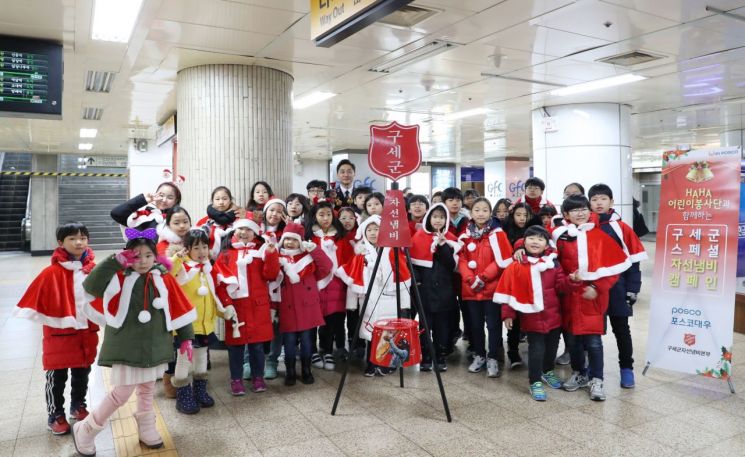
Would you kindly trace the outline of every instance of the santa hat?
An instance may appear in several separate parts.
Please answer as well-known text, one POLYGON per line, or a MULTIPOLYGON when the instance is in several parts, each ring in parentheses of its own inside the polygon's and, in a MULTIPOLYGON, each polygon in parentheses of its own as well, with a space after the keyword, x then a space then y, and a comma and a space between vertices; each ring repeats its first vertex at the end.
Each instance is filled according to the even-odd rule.
POLYGON ((233 229, 243 228, 247 228, 254 232, 257 236, 261 234, 261 230, 258 224, 254 222, 251 213, 247 213, 245 218, 236 219, 232 225, 233 229))
POLYGON ((378 215, 371 215, 362 222, 359 226, 356 233, 355 238, 357 240, 363 240, 367 242, 365 235, 366 228, 370 225, 373 224, 381 225, 381 217, 378 215))
POLYGON ((295 239, 300 242, 302 242, 305 235, 305 231, 302 225, 293 222, 289 222, 284 229, 284 230, 280 239, 280 245, 286 238, 291 238, 295 239))
POLYGON ((264 215, 268 209, 274 204, 280 204, 283 208, 286 213, 286 202, 281 199, 274 197, 271 198, 265 203, 263 209, 264 215))

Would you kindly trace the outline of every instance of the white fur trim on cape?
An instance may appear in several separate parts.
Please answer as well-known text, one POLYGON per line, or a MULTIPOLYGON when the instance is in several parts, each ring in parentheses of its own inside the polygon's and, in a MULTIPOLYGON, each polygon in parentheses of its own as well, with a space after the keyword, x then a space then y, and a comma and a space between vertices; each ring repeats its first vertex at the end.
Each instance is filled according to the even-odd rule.
POLYGON ((202 261, 202 268, 197 268, 200 263, 190 259, 184 262, 181 269, 176 277, 178 284, 183 285, 195 279, 199 275, 201 280, 202 277, 207 285, 205 293, 200 295, 205 296, 210 293, 216 303, 216 307, 218 311, 223 312, 224 308, 215 291, 216 290, 213 278, 211 274, 213 266, 209 260, 202 261), (189 267, 188 272, 185 266, 189 267))
POLYGON ((314 225, 314 235, 318 237, 320 241, 320 247, 332 263, 332 268, 329 274, 324 278, 316 282, 319 290, 325 289, 333 279, 335 275, 334 273, 339 267, 336 253, 337 247, 334 236, 338 233, 335 228, 331 227, 328 232, 324 234, 320 227, 314 225))
POLYGON ((246 298, 250 296, 249 284, 247 274, 247 267, 255 258, 264 259, 265 249, 265 244, 259 250, 251 249, 247 251, 242 250, 238 252, 238 257, 236 261, 236 265, 237 277, 233 275, 229 276, 225 276, 220 273, 217 276, 218 281, 226 284, 226 291, 231 298, 246 298))
POLYGON ((499 233, 504 231, 500 228, 498 228, 489 233, 489 242, 492 249, 495 260, 497 264, 500 268, 505 268, 511 264, 513 260, 511 256, 509 256, 505 259, 502 254, 497 237, 499 233))
POLYGON ((538 259, 534 257, 526 257, 530 264, 531 283, 533 295, 533 303, 521 303, 515 296, 499 293, 495 293, 492 300, 497 303, 505 303, 517 311, 525 313, 537 313, 543 311, 544 306, 542 280, 541 273, 550 269, 555 268, 555 260, 557 256, 556 252, 538 259))
POLYGON ((156 207, 154 205, 148 204, 129 215, 127 219, 127 227, 131 228, 135 228, 141 224, 146 222, 155 221, 159 226, 165 222, 165 218, 162 212, 156 207), (150 210, 150 215, 144 215, 136 216, 138 211, 145 210, 145 209, 150 210))
POLYGON ((622 273, 628 269, 632 263, 631 259, 628 257, 621 263, 612 266, 599 268, 592 272, 588 271, 589 265, 588 249, 586 232, 594 228, 595 223, 583 223, 579 227, 574 224, 568 224, 554 230, 552 236, 555 241, 565 232, 570 236, 576 238, 578 257, 578 263, 579 277, 581 280, 590 281, 622 273))
POLYGON ((156 230, 161 241, 164 240, 170 243, 183 244, 183 239, 172 231, 166 224, 162 226, 157 226, 156 230))
POLYGON ((621 246, 626 254, 633 263, 639 262, 643 260, 647 260, 648 258, 646 251, 642 251, 631 255, 625 242, 622 229, 620 225, 615 218, 610 220, 609 224, 616 234, 621 242, 621 246))

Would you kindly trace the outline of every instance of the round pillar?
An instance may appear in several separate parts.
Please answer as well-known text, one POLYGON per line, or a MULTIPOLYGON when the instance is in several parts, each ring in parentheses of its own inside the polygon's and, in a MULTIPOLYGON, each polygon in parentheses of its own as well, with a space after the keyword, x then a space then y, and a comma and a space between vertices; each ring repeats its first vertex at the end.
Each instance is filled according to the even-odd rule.
POLYGON ((588 190, 593 184, 604 183, 610 186, 613 192, 615 210, 630 224, 633 219, 630 122, 630 106, 613 103, 590 103, 552 106, 532 111, 532 132, 534 175, 544 180, 547 186, 545 196, 557 206, 563 201, 563 189, 570 182, 579 182, 588 190), (554 119, 548 122, 543 119, 549 116, 554 119))
POLYGON ((190 212, 194 221, 204 215, 213 188, 220 185, 229 187, 238 205, 246 205, 252 183, 262 179, 271 185, 275 194, 285 196, 290 192, 292 179, 292 76, 281 71, 258 66, 215 64, 187 68, 179 72, 177 81, 178 137, 177 172, 187 178, 182 186, 183 204, 190 212))

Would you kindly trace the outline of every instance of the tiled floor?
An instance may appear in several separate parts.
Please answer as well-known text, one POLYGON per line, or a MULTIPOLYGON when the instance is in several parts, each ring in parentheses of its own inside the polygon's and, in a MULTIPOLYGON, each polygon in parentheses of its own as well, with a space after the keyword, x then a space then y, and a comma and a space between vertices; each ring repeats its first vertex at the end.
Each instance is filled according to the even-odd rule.
MULTIPOLYGON (((179 414, 157 385, 156 401, 178 456, 407 455, 493 455, 497 456, 568 455, 618 456, 745 455, 745 394, 730 395, 725 382, 652 369, 641 377, 646 341, 651 261, 642 267, 646 281, 632 322, 637 364, 637 388, 625 391, 618 386, 615 342, 611 336, 604 336, 608 401, 591 403, 586 392, 549 391, 549 402, 534 403, 528 395, 526 369, 506 373, 500 380, 468 373, 462 350, 449 360, 449 372, 442 374, 454 421, 446 423, 434 375, 406 370, 406 389, 398 388, 398 377, 364 378, 356 367, 350 374, 336 417, 329 414, 340 375, 315 369, 316 383, 310 386, 283 387, 281 378, 269 382, 269 392, 232 398, 227 391, 227 354, 213 350, 210 389, 218 404, 192 417, 179 414)), ((0 257, 0 340, 5 350, 0 353, 0 402, 5 412, 0 419, 0 456, 74 456, 71 436, 54 437, 46 430, 39 328, 35 324, 10 317, 14 305, 33 276, 48 263, 48 259, 6 254, 0 257)), ((113 443, 127 435, 126 424, 109 427, 96 440, 100 456, 135 455, 143 451, 135 444, 113 443)), ((96 367, 91 384, 91 396, 94 406, 105 391, 104 372, 96 367)), ((735 335, 734 363, 745 357, 745 335, 735 335)), ((561 367, 560 374, 568 376, 568 371, 561 367)))

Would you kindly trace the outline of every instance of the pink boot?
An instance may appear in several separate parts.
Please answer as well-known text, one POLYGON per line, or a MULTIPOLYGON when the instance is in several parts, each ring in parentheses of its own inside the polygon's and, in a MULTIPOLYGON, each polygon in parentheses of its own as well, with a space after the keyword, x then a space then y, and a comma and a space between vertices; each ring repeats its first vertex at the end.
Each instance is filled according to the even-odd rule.
POLYGON ((84 420, 75 423, 72 428, 74 443, 76 449, 79 454, 85 457, 91 457, 96 455, 95 442, 95 436, 102 430, 103 426, 96 424, 93 417, 93 414, 89 414, 84 420))
POLYGON ((163 441, 156 429, 156 416, 154 412, 150 411, 141 412, 135 413, 135 417, 138 427, 139 440, 142 444, 151 449, 159 448, 163 446, 163 441))

